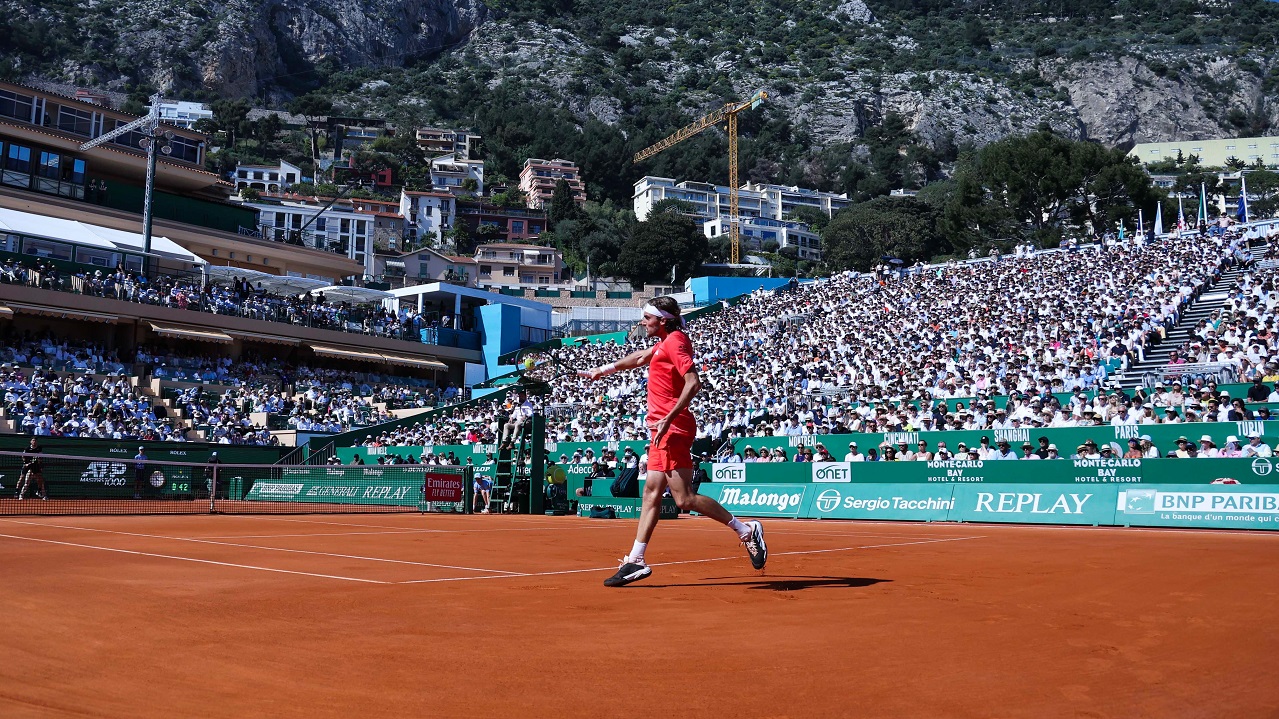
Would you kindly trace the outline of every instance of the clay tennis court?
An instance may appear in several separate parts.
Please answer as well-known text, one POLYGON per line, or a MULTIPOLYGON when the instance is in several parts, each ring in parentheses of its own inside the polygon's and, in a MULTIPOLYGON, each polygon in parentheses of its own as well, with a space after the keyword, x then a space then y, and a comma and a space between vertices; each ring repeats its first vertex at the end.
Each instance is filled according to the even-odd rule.
POLYGON ((661 523, 648 557, 655 567, 651 579, 619 590, 601 587, 632 540, 635 523, 572 517, 365 515, 0 518, 0 606, 5 607, 0 645, 0 717, 682 717, 944 716, 949 717, 1271 717, 1279 715, 1279 633, 1273 631, 1279 535, 1231 532, 766 520, 771 555, 766 573, 755 573, 728 531, 706 519, 685 518, 661 523))

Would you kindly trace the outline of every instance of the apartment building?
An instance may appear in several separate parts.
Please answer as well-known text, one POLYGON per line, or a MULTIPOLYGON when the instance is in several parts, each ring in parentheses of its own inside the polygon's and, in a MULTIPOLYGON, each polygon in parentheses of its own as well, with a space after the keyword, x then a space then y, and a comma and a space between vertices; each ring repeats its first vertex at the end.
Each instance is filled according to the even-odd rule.
POLYGON ((477 285, 482 288, 495 289, 509 289, 532 288, 550 289, 560 285, 565 265, 561 253, 554 248, 527 244, 496 242, 482 245, 476 248, 474 259, 476 263, 477 285))
POLYGON ((439 248, 443 239, 443 232, 454 226, 456 222, 457 199, 454 195, 444 192, 425 192, 402 190, 398 210, 405 220, 405 240, 411 247, 426 241, 439 248))
POLYGON ((532 209, 547 209, 559 180, 564 179, 572 192, 574 201, 580 207, 586 200, 585 186, 577 166, 571 161, 557 158, 550 160, 528 158, 521 169, 519 188, 524 192, 528 207, 532 209))
POLYGON ((494 240, 509 242, 519 242, 525 240, 533 240, 539 237, 545 229, 546 223, 545 213, 520 207, 504 207, 486 202, 481 198, 474 199, 460 199, 456 201, 456 221, 466 228, 469 234, 483 241, 494 240))
POLYGON ((237 166, 234 172, 235 186, 237 191, 247 188, 255 189, 261 192, 278 193, 288 189, 292 185, 302 181, 301 168, 281 160, 277 166, 241 164, 237 166))
POLYGON ((452 154, 459 158, 467 160, 477 159, 481 136, 465 131, 435 128, 420 128, 415 131, 416 142, 421 147, 431 156, 452 154))
MULTIPOLYGON (((820 261, 822 257, 822 248, 821 237, 805 223, 776 220, 765 218, 746 218, 739 223, 739 236, 743 249, 761 251, 767 242, 775 240, 780 248, 795 247, 798 258, 813 261, 820 261)), ((730 230, 728 217, 724 217, 703 222, 703 232, 709 239, 729 234, 730 230)))
POLYGON ((451 193, 456 195, 465 194, 484 195, 484 162, 480 160, 471 160, 463 159, 455 152, 431 160, 430 179, 434 190, 451 193), (467 189, 467 184, 474 184, 474 189, 467 189))
MULTIPOLYGON (((785 220, 801 207, 812 208, 831 216, 851 204, 846 194, 838 194, 790 186, 756 183, 746 183, 739 188, 739 218, 761 217, 776 220, 785 220)), ((693 208, 692 214, 704 221, 730 215, 730 187, 723 185, 687 181, 679 182, 670 178, 646 176, 634 184, 633 208, 639 220, 645 220, 655 204, 663 200, 674 199, 689 203, 693 208)))

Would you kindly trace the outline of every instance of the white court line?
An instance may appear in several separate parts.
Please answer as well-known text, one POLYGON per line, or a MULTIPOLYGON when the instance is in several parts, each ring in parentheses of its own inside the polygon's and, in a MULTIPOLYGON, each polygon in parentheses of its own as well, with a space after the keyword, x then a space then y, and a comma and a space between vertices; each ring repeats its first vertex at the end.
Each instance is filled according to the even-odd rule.
MULTIPOLYGON (((866 545, 827 549, 770 553, 769 557, 778 556, 804 555, 901 546, 961 541, 985 538, 983 536, 964 537, 936 539, 909 542, 866 545)), ((521 576, 526 578, 606 571, 616 571, 616 566, 582 569, 527 573, 521 576)), ((415 584, 509 578, 502 576, 486 576, 484 577, 460 577, 402 581, 395 584, 415 584)), ((705 559, 685 560, 650 564, 654 567, 713 562, 742 559, 742 555, 735 555, 731 557, 720 557, 705 559)))
MULTIPOLYGON (((270 535, 213 535, 196 537, 200 539, 234 539, 257 538, 325 536, 349 536, 403 534, 452 534, 475 533, 512 532, 555 531, 574 530, 591 530, 608 529, 608 526, 597 524, 572 527, 564 526, 560 527, 526 528, 502 528, 446 530, 432 529, 388 529, 384 531, 317 533, 270 535)), ((613 525, 614 528, 620 525, 613 525)))
POLYGON ((457 570, 516 576, 523 576, 523 573, 489 569, 382 558, 304 550, 214 541, 194 538, 145 534, 102 529, 32 522, 7 519, 7 522, 36 526, 103 533, 124 536, 190 542, 205 544, 291 553, 368 561, 457 570))
POLYGON ((314 577, 375 584, 392 584, 393 582, 305 572, 217 561, 172 555, 145 552, 81 544, 6 534, 0 534, 0 537, 79 548, 90 549, 140 556, 169 559, 237 568, 314 577))

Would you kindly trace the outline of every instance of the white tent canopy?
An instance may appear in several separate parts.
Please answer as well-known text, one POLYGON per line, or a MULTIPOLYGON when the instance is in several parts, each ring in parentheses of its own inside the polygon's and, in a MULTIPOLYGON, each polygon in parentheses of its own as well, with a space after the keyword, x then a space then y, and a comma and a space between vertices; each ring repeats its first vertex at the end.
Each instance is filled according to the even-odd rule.
MULTIPOLYGON (((267 291, 277 294, 300 294, 330 285, 329 281, 312 278, 284 275, 271 275, 260 281, 261 286, 267 291)), ((260 282, 255 280, 255 286, 260 282)))
POLYGON ((259 281, 264 282, 276 276, 267 273, 255 270, 222 265, 208 265, 202 269, 212 284, 230 284, 237 279, 247 279, 255 288, 259 281))
MULTIPOLYGON (((39 237, 84 246, 120 252, 143 254, 143 234, 113 229, 66 219, 55 218, 0 207, 0 230, 19 234, 39 237)), ((205 261, 166 237, 152 236, 150 255, 193 264, 204 264, 205 261)))
POLYGON ((378 303, 388 299, 394 299, 395 295, 384 291, 353 286, 327 286, 312 290, 313 294, 323 293, 327 302, 347 302, 353 304, 366 304, 378 303))

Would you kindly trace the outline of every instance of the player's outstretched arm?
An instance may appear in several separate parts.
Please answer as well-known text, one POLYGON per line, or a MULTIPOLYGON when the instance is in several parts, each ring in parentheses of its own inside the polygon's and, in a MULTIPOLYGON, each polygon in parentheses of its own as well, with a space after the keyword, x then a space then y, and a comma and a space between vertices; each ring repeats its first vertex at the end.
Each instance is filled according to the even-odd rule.
POLYGON ((632 369, 648 365, 651 359, 656 346, 634 352, 612 363, 599 367, 579 372, 578 376, 590 379, 593 381, 621 370, 632 369))

